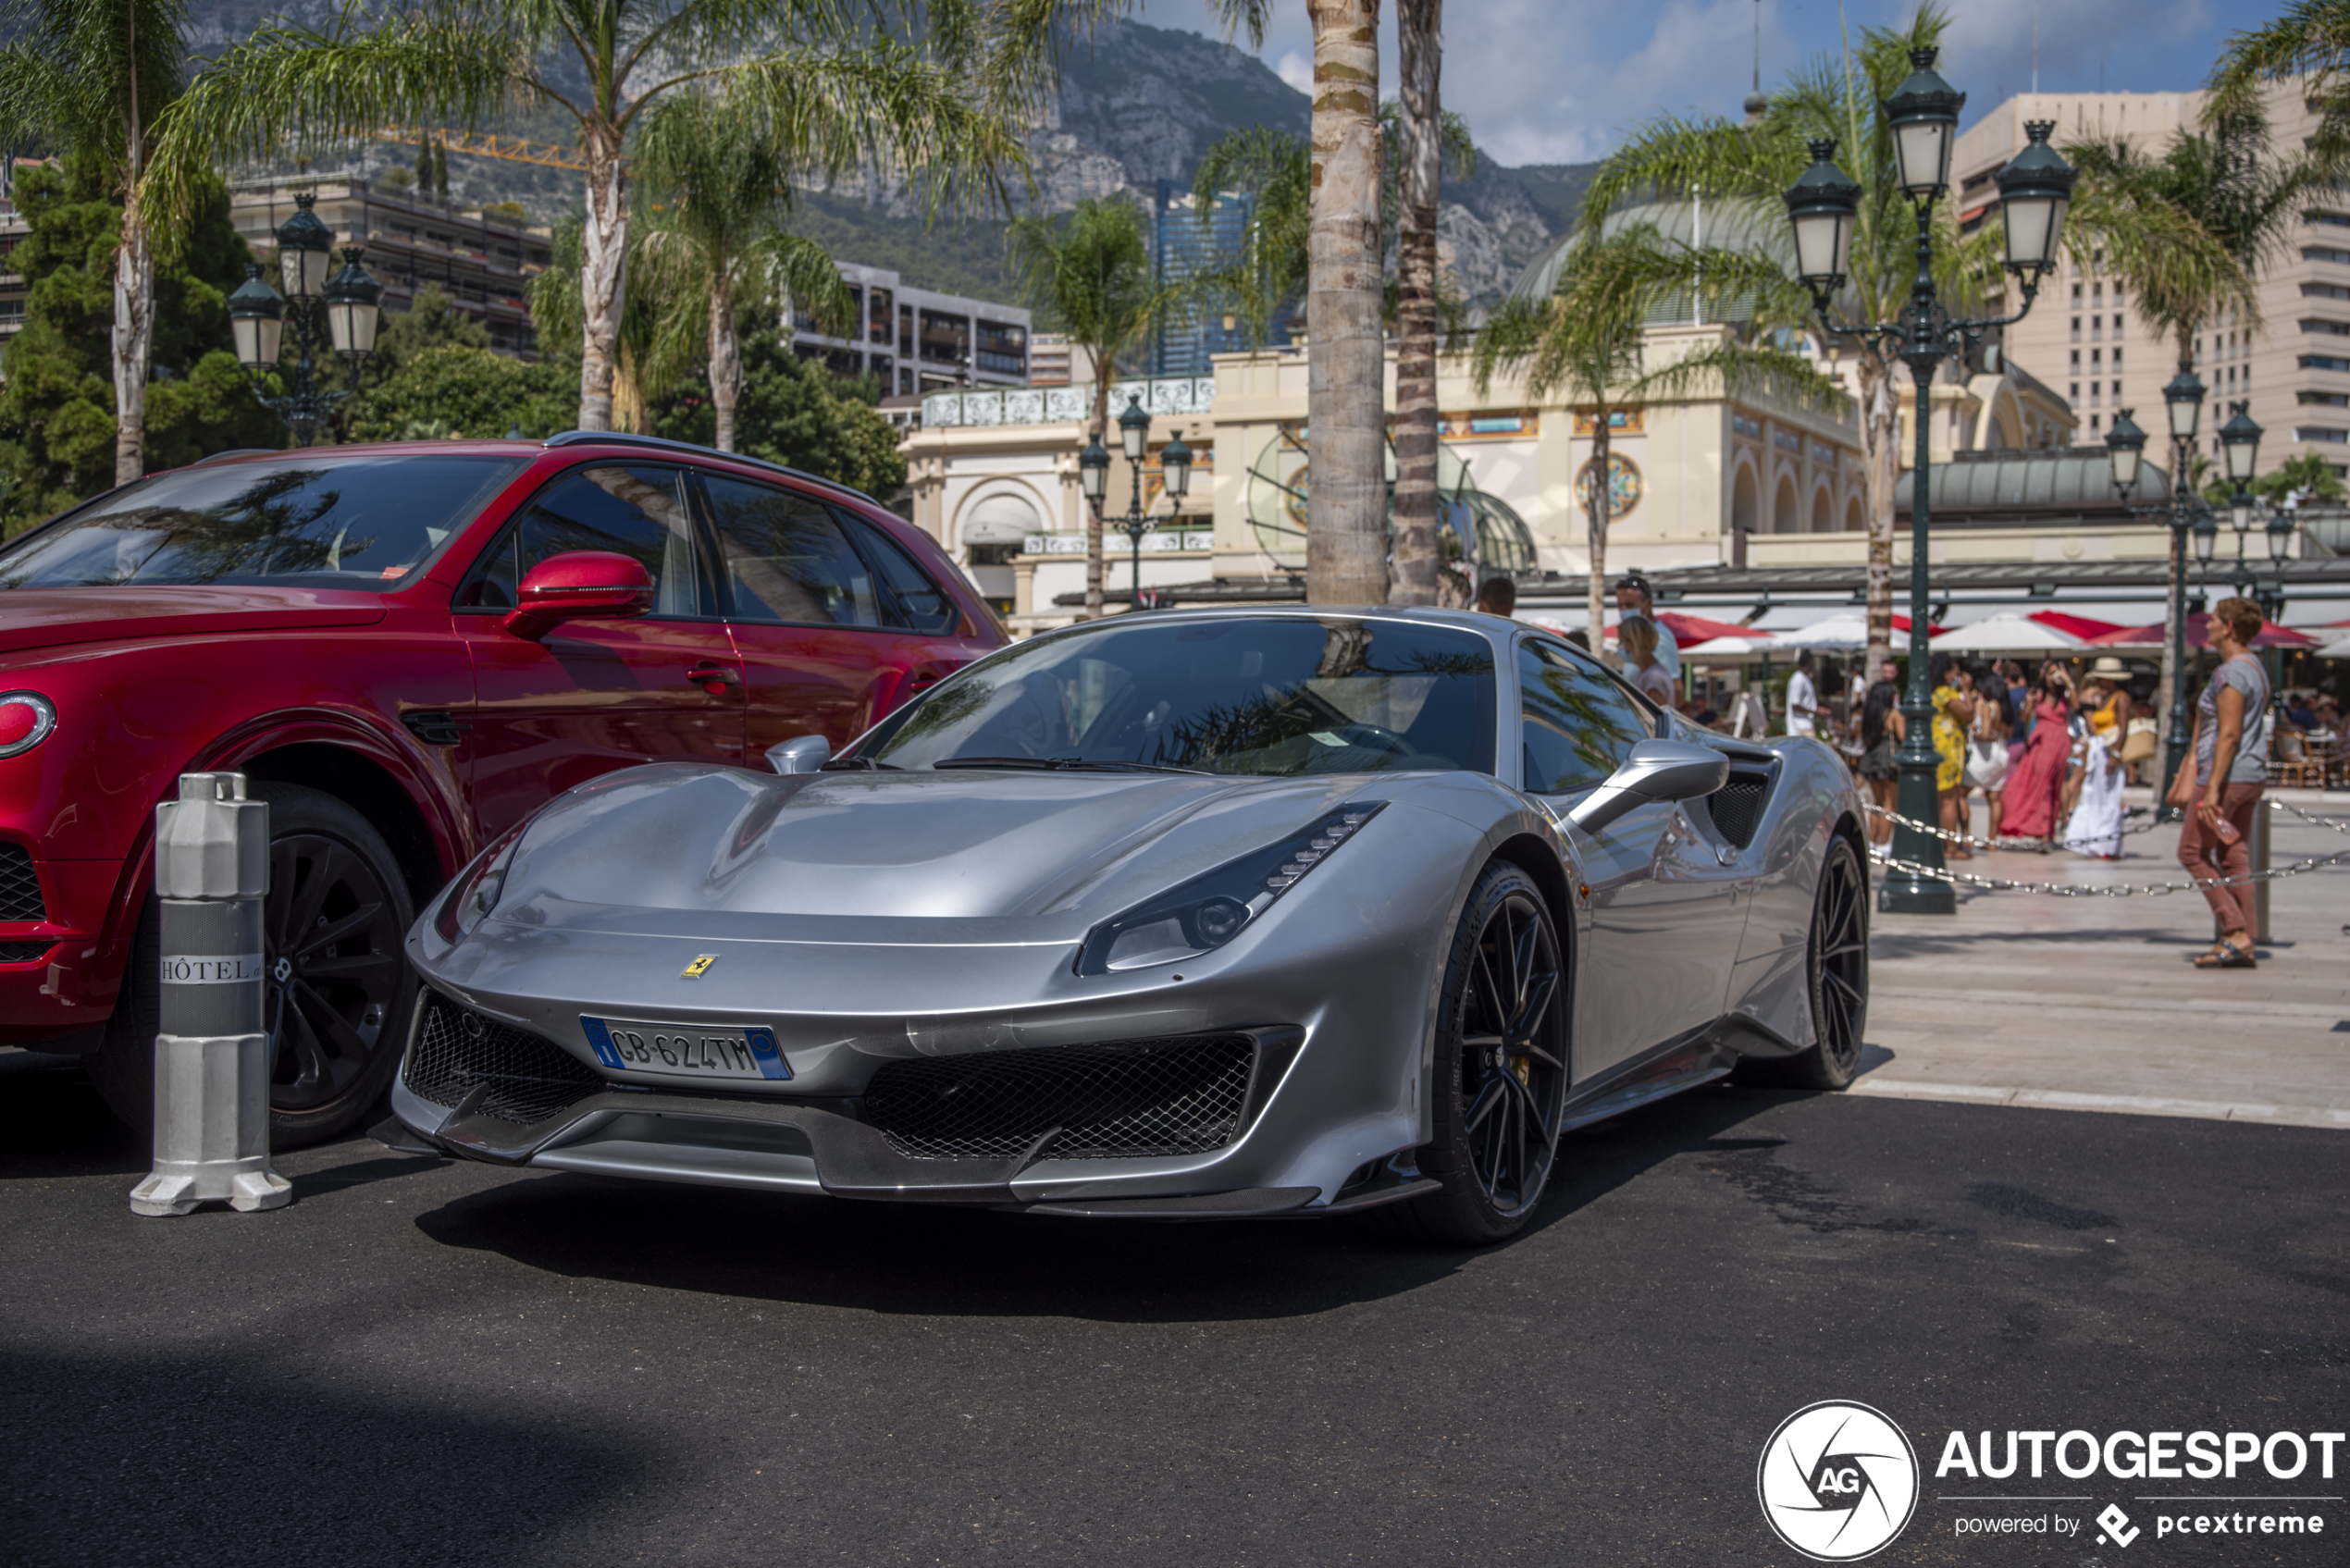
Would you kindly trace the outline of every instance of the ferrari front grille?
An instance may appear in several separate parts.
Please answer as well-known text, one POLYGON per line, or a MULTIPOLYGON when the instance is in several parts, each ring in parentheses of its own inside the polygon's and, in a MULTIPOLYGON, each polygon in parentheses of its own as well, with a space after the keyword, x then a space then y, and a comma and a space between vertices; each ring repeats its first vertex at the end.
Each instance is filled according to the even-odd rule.
POLYGON ((486 1091, 474 1108, 479 1114, 521 1126, 541 1121, 605 1086, 592 1070, 551 1043, 429 993, 423 1001, 425 1014, 402 1073, 409 1091, 432 1103, 454 1109, 479 1087, 486 1091))
POLYGON ((1225 1147, 1238 1135, 1257 1047, 1246 1035, 1218 1035, 983 1053, 890 1062, 874 1074, 864 1099, 866 1118, 899 1154, 915 1158, 1013 1159, 1033 1149, 1056 1158, 1140 1157, 1200 1154, 1225 1147))
POLYGON ((1718 831, 1732 844, 1741 849, 1749 846, 1760 823, 1769 785, 1765 776, 1733 772, 1722 787, 1706 798, 1707 808, 1718 831))
POLYGON ((0 843, 0 921, 40 921, 46 919, 44 900, 30 851, 22 844, 0 843))
POLYGON ((0 942, 0 964, 8 964, 31 962, 40 958, 54 944, 44 940, 23 942, 0 942))

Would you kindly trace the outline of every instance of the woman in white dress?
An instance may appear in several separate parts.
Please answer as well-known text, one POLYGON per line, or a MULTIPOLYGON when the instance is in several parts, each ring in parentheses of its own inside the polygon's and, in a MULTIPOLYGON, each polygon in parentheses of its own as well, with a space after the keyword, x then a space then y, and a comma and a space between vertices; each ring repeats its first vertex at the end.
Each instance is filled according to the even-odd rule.
POLYGON ((2123 792, 2126 772, 2105 736, 2093 731, 2087 736, 2078 801, 2061 834, 2064 847, 2077 853, 2110 860, 2121 857, 2121 831, 2124 816, 2123 792))
POLYGON ((1968 790, 1983 789, 1988 805, 1987 838, 1996 844, 2002 833, 2002 790, 2010 765, 2009 741, 2010 726, 2005 709, 2005 684, 1994 672, 1986 668, 1975 672, 1975 688, 1978 695, 1969 730, 1963 778, 1968 790))

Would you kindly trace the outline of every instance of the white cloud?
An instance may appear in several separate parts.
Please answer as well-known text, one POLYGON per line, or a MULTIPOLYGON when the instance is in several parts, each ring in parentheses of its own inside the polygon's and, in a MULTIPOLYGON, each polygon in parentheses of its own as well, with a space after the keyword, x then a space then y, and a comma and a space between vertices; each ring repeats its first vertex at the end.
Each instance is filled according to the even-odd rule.
MULTIPOLYGON (((1764 91, 1809 58, 1837 48, 1837 6, 1809 0, 1666 0, 1633 6, 1600 0, 1455 0, 1447 18, 1442 80, 1445 105, 1465 115, 1479 145, 1503 164, 1585 161, 1603 155, 1633 127, 1659 113, 1697 110, 1736 117, 1750 88, 1759 13, 1764 91)), ((1952 6, 1943 68, 1978 113, 2030 85, 2035 14, 2039 19, 2042 88, 2048 92, 2118 91, 2184 90, 2198 84, 2245 0, 1967 0, 1952 6)), ((1297 0, 1279 0, 1269 7, 1263 56, 1293 87, 1311 92, 1311 31, 1307 7, 1297 0)), ((1142 19, 1225 37, 1218 15, 1208 0, 1163 0, 1142 19)), ((1912 14, 1918 0, 1847 0, 1853 43, 1865 26, 1898 27, 1912 14)), ((1380 54, 1383 94, 1392 96, 1396 43, 1391 6, 1382 6, 1380 54)))

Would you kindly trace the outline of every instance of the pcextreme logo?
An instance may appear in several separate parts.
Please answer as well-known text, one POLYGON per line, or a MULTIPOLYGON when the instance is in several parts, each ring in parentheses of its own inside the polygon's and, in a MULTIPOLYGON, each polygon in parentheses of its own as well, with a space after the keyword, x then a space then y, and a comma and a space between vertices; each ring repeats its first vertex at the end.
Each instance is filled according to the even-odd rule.
POLYGON ((1880 1411, 1854 1401, 1826 1401, 1805 1407, 1786 1419, 1766 1441, 1757 1468, 1757 1492, 1766 1521, 1787 1545, 1813 1561, 1841 1562, 1867 1558, 1893 1541, 1911 1520, 1919 1499, 1920 1469, 1914 1450, 1901 1429, 1880 1411))

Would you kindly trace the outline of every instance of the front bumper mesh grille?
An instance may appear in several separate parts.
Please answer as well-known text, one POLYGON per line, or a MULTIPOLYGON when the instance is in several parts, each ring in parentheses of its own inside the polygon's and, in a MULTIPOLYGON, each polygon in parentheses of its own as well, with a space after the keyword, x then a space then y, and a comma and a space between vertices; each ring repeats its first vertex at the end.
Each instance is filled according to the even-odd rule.
POLYGON ((1706 806, 1717 830, 1733 845, 1742 849, 1750 844, 1760 823, 1769 786, 1766 777, 1733 772, 1721 788, 1706 798, 1706 806))
POLYGON ((996 1052, 890 1062, 874 1074, 864 1098, 865 1117, 897 1153, 914 1158, 1013 1159, 1054 1135, 1039 1153, 1057 1158, 1167 1156, 1206 1153, 1227 1146, 1239 1132, 1257 1047, 1247 1035, 1224 1035, 996 1052))
POLYGON ((0 942, 0 964, 12 964, 34 961, 43 956, 54 944, 45 940, 22 942, 0 942))
POLYGON ((551 1043, 502 1023, 430 992, 424 1000, 424 1017, 402 1069, 403 1082, 412 1093, 431 1103, 455 1108, 478 1088, 487 1088, 474 1112, 516 1125, 531 1125, 602 1089, 605 1083, 595 1072, 551 1043))
POLYGON ((22 844, 0 843, 0 921, 41 921, 46 919, 45 904, 30 851, 22 844))

